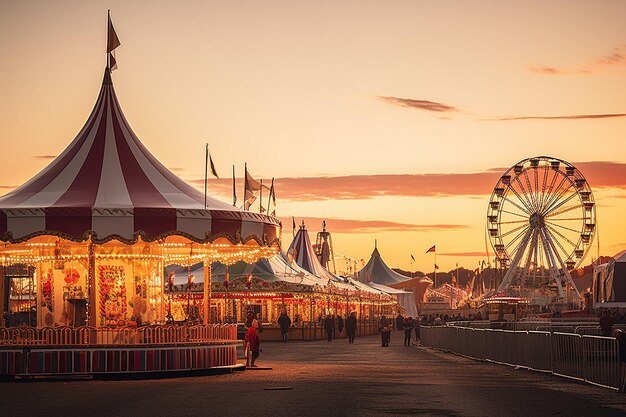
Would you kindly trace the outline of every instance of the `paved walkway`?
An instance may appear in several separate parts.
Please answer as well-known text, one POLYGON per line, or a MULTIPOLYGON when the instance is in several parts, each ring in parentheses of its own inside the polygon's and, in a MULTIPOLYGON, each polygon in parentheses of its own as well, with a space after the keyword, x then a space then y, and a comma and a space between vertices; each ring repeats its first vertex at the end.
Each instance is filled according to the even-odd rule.
POLYGON ((242 417, 265 416, 474 416, 600 416, 605 417, 626 415, 626 396, 613 391, 542 374, 474 361, 424 348, 403 347, 401 334, 393 334, 390 348, 381 348, 377 337, 357 338, 355 345, 349 345, 346 340, 262 344, 263 352, 257 362, 260 366, 271 366, 274 370, 254 370, 223 375, 136 381, 44 381, 0 384, 0 416, 130 416, 233 416, 242 417))

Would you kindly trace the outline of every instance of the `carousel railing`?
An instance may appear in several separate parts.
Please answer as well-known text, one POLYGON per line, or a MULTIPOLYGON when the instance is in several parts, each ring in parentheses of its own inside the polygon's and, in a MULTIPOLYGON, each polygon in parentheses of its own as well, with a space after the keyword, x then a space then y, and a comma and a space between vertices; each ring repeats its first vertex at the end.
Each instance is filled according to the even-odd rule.
POLYGON ((225 325, 198 325, 188 326, 164 325, 135 327, 97 328, 85 326, 81 327, 47 327, 43 328, 21 327, 0 327, 0 346, 63 346, 96 345, 134 345, 163 344, 167 345, 237 340, 237 325, 227 324, 225 325))

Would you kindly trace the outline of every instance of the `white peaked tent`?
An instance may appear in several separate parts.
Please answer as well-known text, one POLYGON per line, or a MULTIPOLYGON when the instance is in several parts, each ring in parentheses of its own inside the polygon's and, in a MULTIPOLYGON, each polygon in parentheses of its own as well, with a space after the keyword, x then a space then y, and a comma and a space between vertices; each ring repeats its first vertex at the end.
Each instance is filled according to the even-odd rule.
POLYGON ((370 286, 364 285, 355 280, 347 278, 342 278, 332 273, 323 267, 316 255, 310 242, 308 232, 304 225, 301 225, 288 250, 287 254, 294 259, 294 261, 299 267, 320 278, 327 283, 343 290, 356 290, 374 295, 380 295, 385 293, 370 286))
POLYGON ((405 316, 417 317, 418 311, 413 294, 409 291, 400 290, 387 286, 405 281, 409 278, 394 271, 385 264, 376 246, 370 258, 364 268, 357 273, 357 277, 360 282, 365 283, 372 287, 395 297, 400 305, 405 309, 405 316))
POLYGON ((612 259, 605 263, 594 267, 592 293, 593 291, 593 308, 599 308, 626 307, 626 250, 615 255, 612 259))

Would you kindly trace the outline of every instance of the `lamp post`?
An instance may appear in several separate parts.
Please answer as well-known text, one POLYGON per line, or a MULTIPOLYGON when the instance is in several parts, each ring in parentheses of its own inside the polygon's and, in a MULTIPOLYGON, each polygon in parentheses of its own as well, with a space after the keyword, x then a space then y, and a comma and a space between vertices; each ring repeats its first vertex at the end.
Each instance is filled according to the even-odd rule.
POLYGON ((191 287, 193 283, 195 276, 192 274, 188 274, 187 291, 187 319, 188 323, 192 321, 191 314, 190 305, 191 291, 191 287))
POLYGON ((225 316, 224 320, 225 322, 228 317, 228 296, 229 280, 229 276, 228 267, 226 267, 226 270, 224 278, 223 284, 225 288, 225 293, 224 310, 225 316))

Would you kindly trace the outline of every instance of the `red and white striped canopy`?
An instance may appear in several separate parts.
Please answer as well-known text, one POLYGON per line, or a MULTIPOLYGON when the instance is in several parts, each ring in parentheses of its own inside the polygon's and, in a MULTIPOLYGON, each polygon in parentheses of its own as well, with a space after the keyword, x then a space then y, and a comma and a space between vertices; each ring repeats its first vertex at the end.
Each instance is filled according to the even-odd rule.
POLYGON ((288 251, 294 259, 297 265, 312 274, 318 277, 331 282, 342 282, 344 281, 323 267, 314 251, 309 238, 308 232, 303 224, 299 229, 292 242, 288 251))
POLYGON ((122 112, 107 68, 96 104, 86 123, 72 143, 46 168, 25 184, 0 198, 0 240, 15 243, 40 235, 54 235, 81 242, 90 235, 94 242, 100 243, 114 239, 132 244, 140 235, 144 240, 151 241, 171 235, 181 235, 198 242, 212 241, 219 237, 225 237, 234 243, 256 240, 260 244, 271 244, 279 238, 280 223, 276 218, 243 211, 209 196, 205 200, 203 194, 179 178, 158 161, 143 145, 131 129, 122 112))

